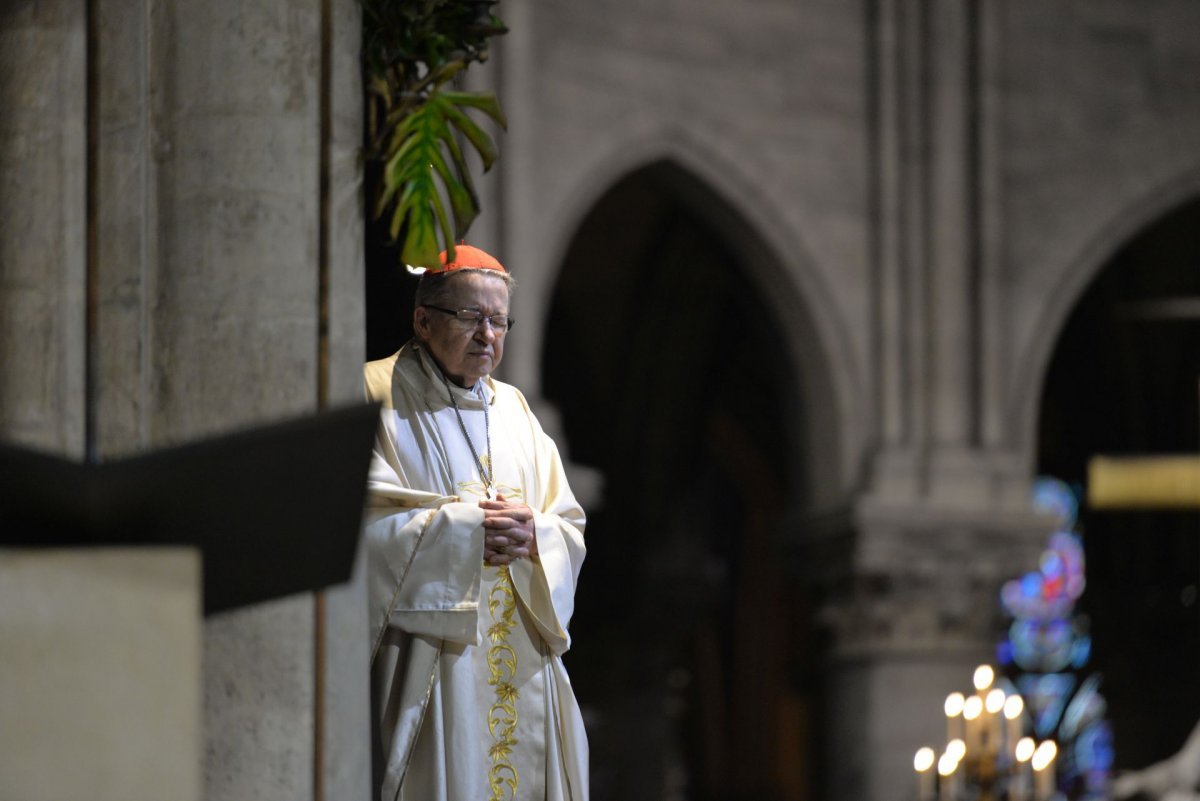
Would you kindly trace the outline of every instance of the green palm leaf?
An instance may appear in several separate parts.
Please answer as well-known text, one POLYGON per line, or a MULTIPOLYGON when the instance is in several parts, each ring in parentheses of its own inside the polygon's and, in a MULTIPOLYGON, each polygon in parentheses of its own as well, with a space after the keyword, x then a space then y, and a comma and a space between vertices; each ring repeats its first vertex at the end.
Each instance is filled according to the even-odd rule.
POLYGON ((499 0, 360 0, 363 10, 363 60, 368 76, 366 87, 369 157, 379 168, 372 210, 376 219, 386 219, 392 240, 401 240, 402 258, 409 264, 428 266, 436 265, 439 249, 452 250, 454 241, 462 237, 480 209, 465 150, 474 150, 486 172, 498 158, 495 142, 469 113, 483 114, 502 127, 507 125, 494 95, 444 89, 472 63, 486 61, 488 40, 507 31, 502 21, 491 12, 499 0))
POLYGON ((495 163, 498 153, 492 137, 466 113, 465 108, 478 110, 502 126, 506 123, 494 96, 461 92, 436 92, 397 122, 387 144, 382 186, 373 210, 378 218, 391 210, 390 233, 394 239, 405 233, 401 256, 407 264, 426 266, 437 265, 439 252, 461 238, 478 214, 480 205, 459 136, 479 155, 485 171, 495 163))

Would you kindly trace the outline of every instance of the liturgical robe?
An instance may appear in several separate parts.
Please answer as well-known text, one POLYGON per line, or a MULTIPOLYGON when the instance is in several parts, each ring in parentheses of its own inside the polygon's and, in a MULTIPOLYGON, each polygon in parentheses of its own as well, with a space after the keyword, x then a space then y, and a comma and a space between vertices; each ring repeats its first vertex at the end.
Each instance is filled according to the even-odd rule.
POLYGON ((371 466, 365 531, 374 650, 372 661, 373 720, 380 796, 387 801, 482 801, 489 799, 585 801, 588 796, 587 743, 580 713, 561 659, 571 642, 567 629, 573 611, 575 586, 584 556, 584 515, 567 484, 556 445, 543 431, 518 389, 487 377, 468 390, 449 383, 462 415, 456 413, 436 364, 412 342, 394 356, 365 365, 366 393, 384 405, 371 466), (522 501, 532 509, 539 556, 496 568, 483 563, 483 510, 477 505, 485 491, 477 460, 492 471, 495 489, 508 500, 522 501), (489 428, 493 465, 487 464, 489 428))

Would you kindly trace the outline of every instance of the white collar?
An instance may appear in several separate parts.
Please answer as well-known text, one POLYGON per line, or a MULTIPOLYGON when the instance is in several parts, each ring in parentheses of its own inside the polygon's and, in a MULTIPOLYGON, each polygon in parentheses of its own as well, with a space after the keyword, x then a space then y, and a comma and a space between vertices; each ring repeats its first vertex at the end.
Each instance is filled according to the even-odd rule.
POLYGON ((447 384, 461 408, 481 409, 485 398, 489 405, 494 404, 496 395, 493 381, 490 376, 485 376, 478 380, 473 388, 464 388, 451 381, 443 381, 441 371, 428 352, 414 339, 411 344, 420 356, 418 360, 425 377, 427 399, 432 403, 444 405, 450 401, 446 393, 447 384))

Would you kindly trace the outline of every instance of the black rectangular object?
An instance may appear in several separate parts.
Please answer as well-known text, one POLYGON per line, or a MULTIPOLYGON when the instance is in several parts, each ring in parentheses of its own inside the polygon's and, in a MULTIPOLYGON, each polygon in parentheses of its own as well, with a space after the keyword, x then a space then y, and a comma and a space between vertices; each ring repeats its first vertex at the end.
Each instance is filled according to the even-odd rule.
POLYGON ((349 578, 358 541, 371 450, 378 417, 378 404, 365 404, 212 438, 101 464, 83 464, 8 445, 0 445, 0 546, 192 545, 203 552, 204 613, 209 614, 344 582, 349 578))

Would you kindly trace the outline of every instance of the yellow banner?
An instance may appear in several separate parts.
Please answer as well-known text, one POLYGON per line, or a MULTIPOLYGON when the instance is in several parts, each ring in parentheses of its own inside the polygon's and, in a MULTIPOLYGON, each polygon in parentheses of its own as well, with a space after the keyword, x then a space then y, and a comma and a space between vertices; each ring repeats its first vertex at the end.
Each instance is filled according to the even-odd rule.
POLYGON ((1094 509, 1127 510, 1174 509, 1200 509, 1200 456, 1171 456, 1157 457, 1145 456, 1141 457, 1095 457, 1090 460, 1088 474, 1088 505, 1094 509))

